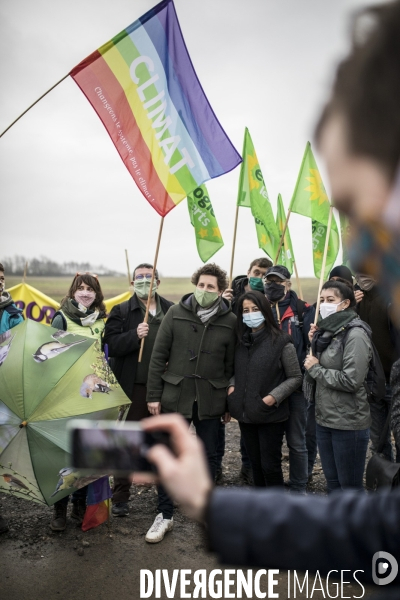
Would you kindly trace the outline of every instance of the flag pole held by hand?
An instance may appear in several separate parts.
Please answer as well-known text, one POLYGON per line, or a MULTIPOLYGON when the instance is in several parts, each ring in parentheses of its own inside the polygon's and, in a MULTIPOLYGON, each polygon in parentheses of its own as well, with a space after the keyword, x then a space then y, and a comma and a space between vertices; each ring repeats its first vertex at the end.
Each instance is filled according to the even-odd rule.
MULTIPOLYGON (((327 227, 323 258, 319 284, 317 301, 316 308, 314 323, 315 326, 318 320, 320 304, 320 297, 321 291, 324 281, 324 275, 326 264, 330 233, 331 229, 333 213, 333 207, 331 204, 330 208, 327 227)), ((310 347, 310 355, 312 355, 312 351, 310 347)))
MULTIPOLYGON (((153 267, 152 276, 150 284, 149 296, 148 296, 145 314, 144 321, 142 322, 147 323, 148 321, 149 311, 152 297, 151 294, 154 282, 157 265, 159 251, 162 233, 164 221, 164 216, 161 219, 158 237, 155 256, 153 267)), ((144 348, 145 340, 145 336, 141 340, 141 346, 139 354, 138 362, 141 363, 144 348)))

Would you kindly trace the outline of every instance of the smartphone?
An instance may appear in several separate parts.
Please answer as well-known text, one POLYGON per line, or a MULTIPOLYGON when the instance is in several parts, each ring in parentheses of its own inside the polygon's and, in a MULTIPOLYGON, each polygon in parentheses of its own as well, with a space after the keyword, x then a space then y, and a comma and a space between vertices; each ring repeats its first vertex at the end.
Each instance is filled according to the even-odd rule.
POLYGON ((164 444, 171 449, 170 434, 164 431, 159 431, 150 433, 143 430, 139 422, 128 422, 117 424, 113 421, 100 421, 96 422, 85 420, 75 420, 70 423, 72 458, 73 468, 82 471, 108 473, 120 475, 125 475, 135 472, 141 472, 156 473, 156 467, 146 459, 148 449, 156 444, 164 444))

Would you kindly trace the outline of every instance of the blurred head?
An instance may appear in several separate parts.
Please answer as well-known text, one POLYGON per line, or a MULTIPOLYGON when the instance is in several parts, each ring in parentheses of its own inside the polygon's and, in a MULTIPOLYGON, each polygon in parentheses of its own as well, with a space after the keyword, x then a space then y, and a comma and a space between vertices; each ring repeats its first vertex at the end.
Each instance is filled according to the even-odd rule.
MULTIPOLYGON (((400 112, 397 107, 400 94, 400 1, 392 2, 365 9, 356 18, 353 30, 353 47, 351 53, 338 68, 331 98, 320 119, 316 133, 317 142, 325 160, 331 185, 332 193, 336 208, 352 216, 358 223, 379 222, 387 207, 395 181, 400 158, 400 112)), ((397 225, 400 230, 400 219, 397 225)), ((400 196, 395 202, 400 202, 400 196)))
POLYGON ((239 298, 238 302, 237 323, 236 321, 237 334, 240 342, 243 338, 244 333, 250 329, 243 321, 243 315, 247 315, 251 314, 256 315, 259 313, 264 317, 264 326, 275 335, 280 335, 280 330, 274 319, 270 305, 264 294, 256 291, 251 291, 244 294, 239 298))
POLYGON ((93 310, 97 310, 101 312, 106 312, 106 308, 104 304, 104 297, 97 276, 89 273, 82 273, 75 276, 69 289, 66 297, 61 301, 61 306, 65 303, 67 299, 72 299, 84 306, 93 310))

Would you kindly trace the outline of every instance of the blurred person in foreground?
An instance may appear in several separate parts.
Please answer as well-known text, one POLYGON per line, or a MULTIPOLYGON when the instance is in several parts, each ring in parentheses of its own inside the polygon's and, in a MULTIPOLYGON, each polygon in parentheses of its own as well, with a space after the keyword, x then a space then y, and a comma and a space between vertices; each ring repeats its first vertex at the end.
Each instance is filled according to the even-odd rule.
MULTIPOLYGON (((148 457, 158 465, 161 477, 170 492, 196 519, 207 519, 212 547, 225 563, 257 565, 328 572, 333 569, 363 569, 367 582, 372 578, 371 562, 374 554, 382 550, 390 553, 400 563, 400 491, 366 496, 355 492, 347 491, 324 498, 312 496, 304 498, 275 491, 232 490, 217 489, 213 491, 197 441, 191 437, 176 416, 168 416, 169 423, 159 421, 147 422, 146 427, 170 429, 178 456, 174 458, 162 447, 154 447, 148 457)), ((317 128, 317 142, 325 160, 336 206, 351 216, 357 230, 351 242, 352 257, 358 271, 379 278, 382 291, 393 303, 393 313, 398 326, 400 318, 400 119, 398 100, 400 93, 400 1, 367 8, 355 22, 353 47, 348 57, 339 66, 331 97, 317 128)), ((385 587, 382 596, 386 600, 399 598, 399 585, 394 588, 385 587)), ((394 364, 391 382, 395 376, 397 385, 400 374, 394 364)))

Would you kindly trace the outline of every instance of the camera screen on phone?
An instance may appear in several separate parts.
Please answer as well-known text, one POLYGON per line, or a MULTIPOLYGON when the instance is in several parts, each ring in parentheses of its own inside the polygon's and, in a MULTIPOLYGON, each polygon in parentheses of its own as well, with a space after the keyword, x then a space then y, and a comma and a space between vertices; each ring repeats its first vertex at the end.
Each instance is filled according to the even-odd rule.
POLYGON ((165 443, 169 446, 169 436, 163 432, 152 434, 147 433, 140 429, 108 428, 104 429, 90 428, 78 428, 73 430, 73 462, 74 468, 105 472, 115 472, 120 471, 126 473, 155 471, 154 467, 146 458, 147 450, 156 443, 165 443))

